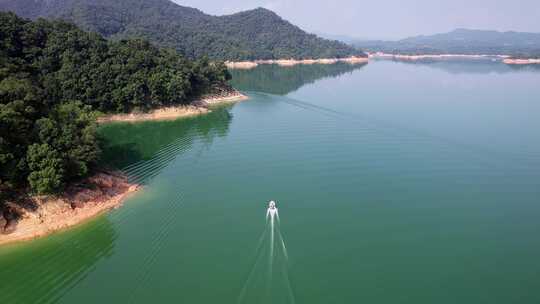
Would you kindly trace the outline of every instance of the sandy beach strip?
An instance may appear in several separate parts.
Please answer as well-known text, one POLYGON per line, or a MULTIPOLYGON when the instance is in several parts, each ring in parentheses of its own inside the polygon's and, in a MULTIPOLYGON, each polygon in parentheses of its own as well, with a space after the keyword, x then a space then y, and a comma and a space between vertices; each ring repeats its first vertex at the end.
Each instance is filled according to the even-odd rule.
POLYGON ((215 105, 239 102, 248 99, 247 96, 237 91, 232 92, 232 93, 224 95, 212 95, 204 97, 192 104, 196 105, 186 105, 158 108, 160 109, 153 110, 147 113, 136 113, 122 114, 104 115, 98 118, 98 123, 123 122, 157 121, 175 120, 180 118, 193 116, 210 113, 211 109, 207 106, 215 105))
POLYGON ((296 59, 285 59, 265 60, 245 61, 237 62, 229 61, 225 62, 226 66, 230 69, 251 69, 264 64, 274 64, 285 67, 289 67, 298 65, 303 64, 307 65, 314 64, 334 64, 340 62, 344 62, 352 64, 367 63, 370 59, 367 57, 356 57, 352 56, 354 57, 338 58, 307 59, 298 60, 296 59))

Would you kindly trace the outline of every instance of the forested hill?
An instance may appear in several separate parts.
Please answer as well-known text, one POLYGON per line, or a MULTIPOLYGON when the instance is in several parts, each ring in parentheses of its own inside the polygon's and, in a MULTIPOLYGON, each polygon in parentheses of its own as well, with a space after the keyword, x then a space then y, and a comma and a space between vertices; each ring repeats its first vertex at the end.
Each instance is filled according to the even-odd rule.
POLYGON ((0 9, 13 11, 20 15, 28 18, 47 17, 58 17, 73 21, 84 29, 98 32, 108 38, 116 39, 125 38, 144 38, 160 46, 174 48, 190 58, 197 58, 206 54, 212 59, 231 60, 245 60, 293 58, 297 59, 360 56, 364 53, 341 42, 323 39, 305 32, 296 26, 284 20, 272 11, 261 8, 225 16, 211 16, 193 8, 181 6, 169 0, 0 0, 0 9))
POLYGON ((225 87, 230 75, 222 62, 213 63, 204 58, 196 61, 187 60, 172 50, 159 49, 144 40, 108 41, 98 34, 83 31, 72 24, 61 21, 40 19, 34 22, 19 18, 15 14, 0 12, 0 218, 4 201, 7 195, 28 189, 35 193, 54 193, 60 191, 69 183, 90 174, 99 159, 100 151, 96 135, 95 110, 108 113, 140 111, 173 104, 185 104, 201 94, 225 87))
POLYGON ((412 37, 396 41, 359 41, 355 43, 356 46, 370 51, 380 51, 390 53, 413 54, 440 54, 444 53, 459 54, 478 54, 522 56, 527 57, 540 55, 540 33, 512 32, 504 32, 484 30, 457 29, 451 32, 432 35, 425 35, 412 37))

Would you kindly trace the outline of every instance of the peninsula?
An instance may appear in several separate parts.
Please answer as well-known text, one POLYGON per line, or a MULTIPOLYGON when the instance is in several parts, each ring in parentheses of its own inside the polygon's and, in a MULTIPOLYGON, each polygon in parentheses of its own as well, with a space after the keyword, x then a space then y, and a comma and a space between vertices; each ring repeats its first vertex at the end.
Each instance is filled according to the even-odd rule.
POLYGON ((202 58, 192 61, 172 50, 160 49, 141 39, 114 42, 108 41, 98 34, 86 32, 68 22, 57 20, 30 21, 9 13, 0 13, 0 24, 2 28, 0 74, 3 101, 0 105, 0 244, 38 237, 76 224, 112 208, 118 207, 127 196, 139 189, 139 185, 131 183, 120 173, 101 167, 101 148, 96 132, 98 120, 123 120, 115 118, 133 115, 137 120, 181 117, 185 112, 167 113, 170 108, 188 108, 201 113, 207 112, 208 105, 223 102, 232 102, 247 98, 227 84, 231 76, 223 62, 202 58))

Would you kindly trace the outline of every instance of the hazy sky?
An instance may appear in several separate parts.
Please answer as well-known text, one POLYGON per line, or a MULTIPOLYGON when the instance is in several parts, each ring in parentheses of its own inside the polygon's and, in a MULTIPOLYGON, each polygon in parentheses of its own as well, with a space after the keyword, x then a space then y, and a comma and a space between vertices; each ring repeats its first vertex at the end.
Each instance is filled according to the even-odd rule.
POLYGON ((274 11, 287 20, 310 32, 322 32, 330 34, 339 34, 362 38, 374 38, 395 39, 418 34, 429 34, 448 31, 457 28, 508 30, 535 32, 540 32, 540 0, 372 0, 368 1, 356 0, 333 0, 328 1, 314 0, 172 0, 180 4, 198 8, 207 13, 215 15, 229 14, 243 10, 259 7, 265 7, 274 11))

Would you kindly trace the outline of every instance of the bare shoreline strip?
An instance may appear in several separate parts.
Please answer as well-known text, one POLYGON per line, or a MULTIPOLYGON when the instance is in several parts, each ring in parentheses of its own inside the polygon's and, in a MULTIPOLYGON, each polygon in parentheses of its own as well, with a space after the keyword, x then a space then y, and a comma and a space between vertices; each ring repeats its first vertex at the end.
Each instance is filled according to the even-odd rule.
POLYGON ((506 59, 511 56, 505 55, 497 55, 475 54, 424 54, 416 55, 398 54, 394 54, 379 52, 374 53, 369 53, 369 58, 391 59, 406 60, 410 60, 415 61, 413 60, 432 59, 450 59, 454 58, 467 59, 487 59, 491 58, 498 59, 506 59))
POLYGON ((229 61, 225 62, 226 66, 230 69, 251 69, 256 67, 262 64, 275 64, 286 67, 289 66, 293 66, 301 64, 334 64, 338 62, 344 62, 352 64, 365 63, 369 61, 369 57, 356 57, 352 57, 342 58, 334 58, 312 59, 305 59, 301 60, 291 59, 264 60, 247 61, 243 61, 237 62, 229 61))
MULTIPOLYGON (((211 110, 206 107, 190 105, 184 105, 180 106, 166 107, 154 110, 148 113, 138 113, 122 114, 106 115, 98 118, 98 123, 123 122, 157 121, 172 120, 184 117, 187 117, 209 113, 211 110)), ((196 102, 198 104, 213 105, 237 102, 248 99, 248 97, 236 91, 235 93, 223 96, 206 97, 196 102)))
POLYGON ((533 58, 527 59, 511 58, 507 58, 502 61, 506 64, 515 65, 521 65, 536 64, 540 64, 540 59, 531 59, 533 58))
POLYGON ((391 59, 409 61, 413 61, 427 59, 456 59, 454 58, 463 59, 495 59, 502 60, 503 63, 511 65, 521 65, 536 64, 540 64, 540 59, 536 58, 513 58, 509 55, 505 55, 469 54, 426 54, 416 55, 396 54, 392 54, 380 52, 370 53, 369 56, 370 58, 379 59, 391 59))
POLYGON ((0 234, 0 245, 32 240, 81 224, 102 214, 112 209, 119 208, 128 197, 140 189, 139 185, 128 183, 127 178, 119 173, 99 173, 85 181, 84 187, 77 187, 70 190, 58 197, 40 196, 32 197, 28 199, 34 208, 25 208, 11 204, 12 208, 16 208, 20 217, 13 225, 13 230, 6 234, 0 234))

